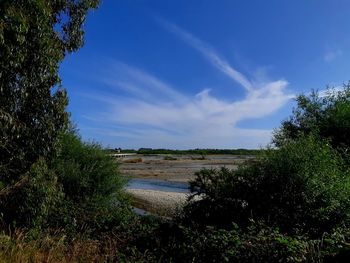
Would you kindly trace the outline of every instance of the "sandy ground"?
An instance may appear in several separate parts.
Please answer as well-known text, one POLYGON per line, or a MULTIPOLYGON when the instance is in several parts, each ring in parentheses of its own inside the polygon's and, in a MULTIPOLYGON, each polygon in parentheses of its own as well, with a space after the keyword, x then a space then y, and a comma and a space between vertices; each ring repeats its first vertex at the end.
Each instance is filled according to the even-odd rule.
POLYGON ((215 168, 226 167, 230 169, 236 169, 238 165, 245 161, 248 157, 237 158, 237 157, 228 155, 224 156, 212 156, 210 155, 206 156, 204 160, 193 160, 194 156, 179 156, 173 155, 178 160, 164 160, 165 156, 160 155, 158 156, 140 156, 129 157, 129 159, 136 158, 141 158, 142 162, 134 163, 127 163, 128 158, 122 159, 120 160, 121 164, 120 168, 123 175, 129 176, 133 178, 155 179, 186 182, 193 179, 195 173, 203 168, 215 168))

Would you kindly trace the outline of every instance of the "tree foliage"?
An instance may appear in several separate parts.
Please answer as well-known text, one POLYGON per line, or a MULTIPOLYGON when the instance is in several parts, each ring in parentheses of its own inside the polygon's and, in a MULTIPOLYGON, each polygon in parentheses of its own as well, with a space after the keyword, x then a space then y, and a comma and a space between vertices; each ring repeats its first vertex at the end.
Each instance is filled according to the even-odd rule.
POLYGON ((1 0, 0 5, 0 157, 0 181, 5 185, 13 183, 21 176, 42 156, 47 158, 53 153, 56 140, 59 133, 65 126, 68 120, 68 115, 65 109, 68 100, 66 92, 61 86, 60 78, 58 72, 59 66, 66 54, 77 50, 83 43, 83 31, 82 27, 88 10, 97 7, 99 0, 1 0))
POLYGON ((261 262, 321 262, 321 255, 318 250, 319 242, 311 241, 304 237, 300 236, 293 237, 283 234, 276 229, 270 228, 252 221, 251 224, 247 229, 242 229, 233 224, 230 230, 206 227, 200 230, 185 226, 170 224, 162 224, 158 230, 157 235, 149 235, 140 240, 138 245, 140 252, 137 259, 133 258, 129 262, 172 262, 198 262, 203 263, 208 262, 236 262, 240 263, 261 262))
POLYGON ((119 174, 118 165, 113 158, 107 155, 97 143, 85 143, 81 141, 80 137, 73 132, 66 132, 59 135, 57 155, 52 159, 50 167, 43 158, 31 166, 30 170, 15 184, 5 188, 0 192, 5 198, 0 197, 1 202, 2 222, 12 227, 23 227, 41 229, 52 227, 67 231, 72 234, 82 230, 87 231, 94 231, 101 228, 105 230, 111 228, 132 217, 128 199, 123 191, 126 179, 119 174))
POLYGON ((97 199, 109 200, 120 192, 126 181, 126 180, 122 178, 118 170, 118 164, 110 157, 105 154, 100 145, 96 143, 86 143, 82 142, 78 135, 73 132, 66 132, 61 135, 59 148, 57 156, 52 163, 55 171, 58 175, 59 181, 62 185, 66 198, 78 202, 83 202, 90 201, 97 199))
POLYGON ((264 155, 260 157, 252 164, 244 166, 235 171, 224 168, 220 170, 203 170, 197 173, 195 180, 191 182, 191 190, 196 194, 202 195, 202 199, 197 202, 190 203, 185 210, 189 222, 200 225, 211 225, 221 228, 230 228, 234 222, 242 227, 246 226, 251 219, 266 222, 269 226, 276 227, 285 232, 294 234, 299 233, 320 237, 323 232, 327 232, 346 223, 350 223, 350 202, 348 198, 350 194, 350 179, 349 172, 338 153, 325 143, 318 141, 311 137, 306 137, 285 145, 278 150, 267 151, 264 155))
POLYGON ((277 146, 281 146, 291 140, 295 140, 297 137, 312 134, 316 135, 322 138, 329 139, 333 146, 345 150, 350 147, 350 83, 344 85, 343 89, 338 91, 334 89, 328 89, 326 93, 321 94, 316 91, 313 91, 310 96, 302 95, 298 96, 297 101, 297 106, 294 110, 292 115, 288 120, 284 121, 279 129, 275 131, 274 138, 274 142, 277 146))
POLYGON ((30 169, 20 181, 10 188, 9 194, 5 198, 1 200, 2 219, 4 223, 11 225, 13 227, 24 227, 41 229, 45 227, 49 220, 49 216, 54 208, 59 203, 63 196, 60 186, 57 181, 57 176, 48 167, 44 159, 40 158, 37 162, 32 165, 30 169))
MULTIPOLYGON (((160 149, 142 148, 138 149, 140 150, 134 151, 136 150, 131 150, 131 152, 136 152, 139 154, 170 154, 183 155, 190 154, 197 155, 222 154, 243 155, 255 155, 259 154, 262 150, 252 149, 198 149, 180 150, 160 149)), ((125 152, 130 150, 121 150, 125 152)))
POLYGON ((62 227, 78 228, 83 226, 88 229, 102 228, 105 230, 118 225, 132 215, 128 200, 123 190, 127 180, 119 174, 118 165, 113 158, 105 154, 101 146, 96 143, 84 143, 74 131, 62 133, 59 137, 59 147, 57 155, 52 162, 52 168, 57 177, 57 183, 62 196, 61 203, 56 206, 51 213, 51 222, 57 226, 62 227))

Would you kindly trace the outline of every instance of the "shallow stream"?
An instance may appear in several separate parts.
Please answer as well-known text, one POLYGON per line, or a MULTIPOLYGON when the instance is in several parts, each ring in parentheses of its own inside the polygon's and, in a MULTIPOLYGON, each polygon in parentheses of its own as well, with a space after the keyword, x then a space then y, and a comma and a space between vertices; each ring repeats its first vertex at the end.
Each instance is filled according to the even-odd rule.
POLYGON ((131 179, 128 184, 126 188, 132 189, 136 189, 153 190, 170 192, 189 193, 189 184, 184 182, 175 182, 162 180, 146 179, 131 179))

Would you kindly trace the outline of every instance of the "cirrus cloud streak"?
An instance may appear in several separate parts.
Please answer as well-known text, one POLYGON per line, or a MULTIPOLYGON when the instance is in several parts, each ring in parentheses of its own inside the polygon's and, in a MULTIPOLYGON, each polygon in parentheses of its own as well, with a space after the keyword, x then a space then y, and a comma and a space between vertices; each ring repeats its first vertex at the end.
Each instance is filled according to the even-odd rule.
POLYGON ((209 45, 188 32, 173 24, 163 20, 157 20, 163 27, 200 53, 210 64, 237 83, 247 92, 244 98, 230 101, 226 99, 213 96, 210 89, 203 89, 199 94, 187 95, 181 94, 178 89, 144 70, 116 61, 109 64, 101 81, 109 87, 110 92, 103 96, 99 94, 90 94, 86 99, 98 101, 100 106, 95 114, 88 117, 91 122, 98 123, 100 127, 93 132, 106 136, 115 138, 120 141, 119 146, 131 148, 146 147, 181 148, 255 148, 266 145, 271 139, 271 130, 238 128, 237 123, 244 120, 264 118, 274 113, 283 107, 294 95, 287 91, 288 82, 283 79, 279 80, 261 83, 250 80, 240 72, 232 67, 226 59, 221 56, 209 45), (117 91, 124 91, 125 96, 115 96, 117 91), (114 126, 123 127, 123 131, 119 131, 110 127, 114 126))

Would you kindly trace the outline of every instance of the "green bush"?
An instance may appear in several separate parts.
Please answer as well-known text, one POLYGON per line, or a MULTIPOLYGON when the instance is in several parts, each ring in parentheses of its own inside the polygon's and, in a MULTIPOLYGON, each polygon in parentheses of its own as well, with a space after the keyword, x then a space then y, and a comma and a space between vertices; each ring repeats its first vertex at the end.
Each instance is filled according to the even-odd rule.
POLYGON ((233 224, 230 230, 220 229, 212 227, 206 227, 200 230, 170 222, 161 224, 152 232, 147 234, 136 243, 136 249, 131 250, 131 255, 138 255, 138 259, 142 259, 142 255, 147 255, 143 259, 149 262, 238 262, 246 263, 255 262, 320 262, 322 255, 319 250, 320 241, 313 241, 301 236, 288 236, 275 229, 251 221, 250 226, 246 229, 240 229, 237 225, 233 224))
POLYGON ((191 189, 194 194, 203 196, 201 200, 189 203, 185 208, 183 217, 185 222, 200 226, 211 225, 222 228, 229 228, 233 222, 241 226, 246 226, 250 219, 261 220, 270 226, 277 227, 282 231, 295 234, 300 233, 318 237, 336 227, 349 224, 350 208, 350 175, 339 154, 335 151, 325 142, 317 140, 311 137, 297 139, 285 145, 278 150, 271 149, 257 159, 253 164, 240 167, 236 172, 225 168, 218 170, 203 170, 197 173, 195 180, 190 183, 191 189))
POLYGON ((118 163, 105 153, 99 145, 94 143, 83 143, 79 137, 73 132, 68 132, 61 135, 59 152, 53 163, 53 168, 58 177, 58 181, 61 185, 64 199, 59 207, 57 207, 52 217, 58 226, 68 225, 80 228, 83 226, 88 229, 105 230, 112 228, 114 223, 117 225, 132 216, 132 212, 127 198, 123 190, 127 180, 119 174, 118 167, 118 163))
POLYGON ((72 233, 76 231, 98 232, 107 231, 128 221, 134 216, 126 196, 123 190, 126 180, 118 173, 118 164, 103 152, 100 146, 96 144, 83 143, 79 137, 73 132, 68 132, 60 135, 58 154, 51 163, 49 168, 44 159, 40 159, 37 163, 32 166, 29 172, 25 174, 19 182, 13 186, 1 189, 0 198, 0 208, 3 215, 3 223, 23 227, 41 229, 49 227, 62 228, 72 233))
POLYGON ((18 227, 24 227, 29 228, 34 227, 38 229, 45 227, 49 219, 51 211, 54 209, 61 200, 63 196, 59 183, 57 181, 57 177, 48 167, 46 163, 43 159, 39 159, 18 183, 11 187, 3 189, 2 193, 4 196, 1 200, 0 207, 3 217, 3 221, 6 225, 10 225, 18 227))
POLYGON ((121 176, 118 171, 118 163, 114 161, 112 157, 107 156, 99 145, 95 143, 84 143, 77 135, 72 132, 61 134, 60 143, 60 147, 58 155, 54 161, 53 166, 58 176, 59 181, 62 185, 66 198, 75 202, 87 202, 97 200, 109 200, 120 195, 127 180, 121 176))

